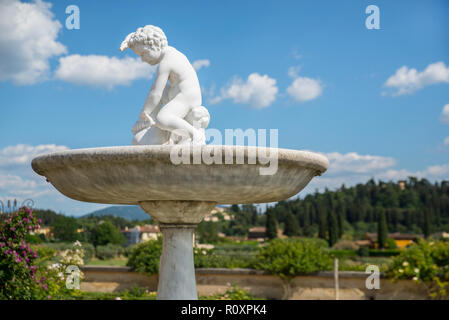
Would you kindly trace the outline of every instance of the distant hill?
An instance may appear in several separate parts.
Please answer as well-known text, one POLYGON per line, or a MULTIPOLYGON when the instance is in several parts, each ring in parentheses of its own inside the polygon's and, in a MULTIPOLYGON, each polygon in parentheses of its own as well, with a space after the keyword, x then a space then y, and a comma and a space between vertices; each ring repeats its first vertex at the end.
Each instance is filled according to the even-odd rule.
POLYGON ((81 217, 86 217, 91 215, 98 216, 111 215, 123 218, 129 221, 136 220, 146 220, 150 218, 150 216, 142 210, 139 206, 129 205, 122 206, 112 206, 92 212, 81 217))

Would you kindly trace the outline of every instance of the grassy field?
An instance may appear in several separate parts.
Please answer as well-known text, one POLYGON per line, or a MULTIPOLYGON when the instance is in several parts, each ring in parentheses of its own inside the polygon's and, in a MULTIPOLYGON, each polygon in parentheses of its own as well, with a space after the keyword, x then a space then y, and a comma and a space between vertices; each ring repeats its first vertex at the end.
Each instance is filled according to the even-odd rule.
POLYGON ((97 258, 93 258, 92 261, 91 259, 87 265, 106 266, 126 266, 126 264, 128 260, 128 258, 124 257, 119 257, 115 258, 106 260, 101 260, 97 258))

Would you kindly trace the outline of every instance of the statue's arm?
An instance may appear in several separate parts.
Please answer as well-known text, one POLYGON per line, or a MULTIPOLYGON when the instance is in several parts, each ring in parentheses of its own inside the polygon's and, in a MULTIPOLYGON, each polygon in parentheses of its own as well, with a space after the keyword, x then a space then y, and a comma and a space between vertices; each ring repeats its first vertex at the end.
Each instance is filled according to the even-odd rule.
POLYGON ((143 111, 150 115, 158 105, 160 103, 169 75, 170 69, 164 64, 160 64, 158 68, 157 75, 152 87, 146 99, 143 109, 143 111))

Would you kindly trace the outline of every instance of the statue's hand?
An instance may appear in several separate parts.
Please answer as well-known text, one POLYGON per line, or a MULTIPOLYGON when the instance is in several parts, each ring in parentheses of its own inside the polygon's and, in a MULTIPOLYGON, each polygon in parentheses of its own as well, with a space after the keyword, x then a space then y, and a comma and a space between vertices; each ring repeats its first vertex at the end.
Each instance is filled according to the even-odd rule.
POLYGON ((155 122, 149 114, 144 111, 143 110, 140 114, 139 118, 134 125, 132 129, 133 134, 135 135, 136 134, 142 130, 146 129, 156 124, 155 123, 155 122))

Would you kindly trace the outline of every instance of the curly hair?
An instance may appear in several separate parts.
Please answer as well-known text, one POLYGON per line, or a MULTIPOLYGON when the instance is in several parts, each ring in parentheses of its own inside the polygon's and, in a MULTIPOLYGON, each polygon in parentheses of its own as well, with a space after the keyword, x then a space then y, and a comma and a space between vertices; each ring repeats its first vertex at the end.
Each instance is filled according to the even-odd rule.
POLYGON ((168 44, 167 39, 163 31, 159 27, 151 25, 147 25, 144 27, 139 28, 134 32, 130 33, 121 44, 120 49, 121 52, 129 48, 140 45, 148 48, 154 51, 162 51, 168 44))

